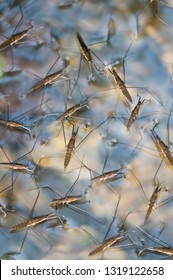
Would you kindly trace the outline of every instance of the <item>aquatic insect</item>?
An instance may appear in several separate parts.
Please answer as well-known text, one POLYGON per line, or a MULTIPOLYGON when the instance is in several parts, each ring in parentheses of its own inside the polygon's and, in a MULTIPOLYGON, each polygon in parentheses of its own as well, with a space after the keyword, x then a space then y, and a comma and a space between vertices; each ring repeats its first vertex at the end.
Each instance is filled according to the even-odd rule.
POLYGON ((60 217, 56 215, 54 213, 50 213, 45 215, 32 217, 28 219, 27 219, 24 221, 15 225, 11 228, 11 232, 15 232, 27 229, 28 228, 34 227, 40 224, 50 220, 57 219, 58 219, 61 225, 63 225, 63 222, 60 217))
POLYGON ((145 225, 148 220, 154 206, 154 205, 156 202, 158 198, 160 192, 163 188, 158 184, 155 189, 151 196, 151 197, 148 203, 148 209, 145 216, 144 223, 145 225))
POLYGON ((54 190, 49 187, 44 187, 50 189, 51 191, 60 197, 55 199, 50 202, 49 206, 56 210, 64 207, 68 207, 75 211, 77 211, 90 217, 100 222, 95 216, 84 210, 80 208, 73 204, 79 204, 86 203, 87 201, 84 195, 71 195, 71 194, 75 187, 79 179, 81 171, 83 165, 83 161, 80 166, 78 175, 75 181, 70 188, 64 197, 62 197, 54 190))
MULTIPOLYGON (((28 23, 30 27, 29 28, 17 33, 15 33, 19 26, 23 18, 23 13, 20 5, 19 5, 21 16, 20 20, 18 22, 14 30, 13 31, 12 35, 8 38, 2 43, 0 45, 0 51, 2 51, 10 48, 12 59, 12 69, 14 68, 13 53, 12 48, 17 44, 25 37, 27 36, 29 32, 33 27, 33 26, 30 21, 29 23, 28 23)), ((4 35, 3 37, 5 37, 4 35)))
POLYGON ((55 199, 50 202, 49 206, 55 209, 62 208, 60 207, 68 206, 70 204, 76 203, 80 202, 79 203, 83 200, 83 196, 81 195, 77 195, 79 196, 66 196, 59 199, 55 199))
POLYGON ((120 240, 124 238, 125 237, 123 237, 119 235, 116 235, 112 237, 103 241, 103 243, 98 246, 92 251, 90 252, 88 256, 90 256, 90 257, 100 253, 102 253, 107 249, 114 245, 120 240))
MULTIPOLYGON (((88 256, 90 257, 94 256, 98 254, 102 254, 107 250, 114 246, 115 245, 121 240, 126 239, 130 239, 131 242, 131 238, 128 234, 127 236, 125 235, 129 232, 125 231, 127 232, 123 232, 116 234, 118 235, 115 235, 110 238, 104 238, 103 242, 96 247, 95 249, 90 252, 88 256)), ((95 239, 86 229, 82 228, 83 231, 87 233, 93 241, 95 243, 98 243, 98 241, 96 242, 95 239)))
MULTIPOLYGON (((87 202, 84 198, 84 196, 82 195, 67 195, 70 192, 67 193, 66 196, 56 199, 52 200, 49 205, 52 208, 57 210, 58 209, 65 207, 70 207, 72 210, 77 211, 90 217, 99 222, 101 222, 100 220, 95 217, 95 216, 84 210, 80 208, 73 204, 79 204, 87 202)), ((54 192, 56 193, 55 190, 54 192)))
POLYGON ((145 248, 137 254, 139 255, 137 256, 142 256, 144 252, 148 251, 149 252, 156 254, 162 254, 168 256, 173 256, 173 248, 169 247, 147 247, 145 248))
POLYGON ((8 120, 0 119, 0 125, 11 128, 15 130, 17 130, 29 133, 30 137, 31 136, 31 132, 30 128, 24 125, 23 123, 11 120, 8 120))
MULTIPOLYGON (((161 220, 158 213, 156 212, 155 205, 158 199, 159 195, 161 191, 167 191, 167 189, 164 185, 164 187, 161 187, 161 184, 158 182, 155 187, 155 188, 150 197, 150 199, 148 199, 142 184, 138 178, 134 173, 132 170, 128 169, 134 177, 138 183, 139 186, 145 199, 144 198, 144 202, 146 205, 146 200, 148 200, 148 202, 146 206, 147 208, 147 210, 131 211, 126 214, 121 226, 120 225, 120 229, 122 229, 127 219, 130 215, 134 215, 136 213, 141 213, 145 212, 144 222, 141 224, 146 225, 147 221, 148 223, 149 217, 150 217, 152 212, 154 211, 158 218, 161 225, 161 230, 159 231, 159 235, 161 234, 165 227, 165 222, 161 220)), ((157 170, 154 177, 154 184, 155 182, 155 178, 158 172, 158 170, 157 170)), ((133 221, 132 222, 133 224, 133 221)))
POLYGON ((127 99, 129 102, 133 103, 132 98, 128 90, 127 89, 127 88, 124 82, 120 77, 116 71, 114 66, 112 69, 112 73, 118 86, 122 93, 127 99))
POLYGON ((33 171, 33 167, 32 169, 29 165, 15 162, 9 163, 11 162, 0 162, 0 167, 5 168, 12 169, 10 170, 17 171, 22 171, 32 173, 33 171))
POLYGON ((64 61, 64 66, 58 71, 48 75, 48 74, 51 70, 59 58, 59 56, 51 67, 49 71, 45 77, 38 82, 34 84, 31 88, 31 91, 34 91, 44 86, 51 85, 55 80, 59 78, 62 72, 69 64, 69 62, 65 60, 64 61))
MULTIPOLYGON (((28 152, 27 152, 12 162, 10 160, 3 147, 1 145, 0 147, 2 151, 6 157, 8 161, 9 162, 0 162, 0 168, 3 168, 11 170, 12 178, 12 183, 9 187, 9 185, 1 190, 0 193, 1 193, 9 189, 10 188, 12 188, 13 191, 13 185, 20 173, 20 172, 28 174, 34 175, 35 167, 36 169, 36 164, 33 159, 31 154, 35 147, 38 139, 38 137, 37 136, 31 149, 30 150, 24 145, 28 152), (24 158, 26 157, 27 159, 27 155, 30 155, 31 159, 29 163, 30 164, 21 163, 20 161, 24 158), (15 172, 19 172, 14 180, 13 182, 14 171, 15 172)), ((6 176, 6 178, 9 177, 7 172, 7 174, 4 174, 0 181, 2 181, 6 176)))
POLYGON ((91 69, 91 63, 92 65, 93 61, 90 50, 85 43, 81 35, 77 32, 76 35, 79 47, 83 56, 89 64, 89 65, 91 69))
MULTIPOLYGON (((39 189, 38 187, 38 192, 32 208, 30 212, 29 218, 28 218, 21 222, 12 226, 10 233, 16 233, 20 231, 26 231, 20 247, 20 249, 18 253, 19 255, 22 251, 22 249, 23 247, 28 234, 28 232, 31 228, 32 229, 35 231, 35 227, 43 223, 56 219, 58 220, 58 225, 60 225, 63 227, 64 227, 64 223, 66 223, 66 219, 65 221, 64 217, 61 217, 54 213, 51 213, 43 215, 37 216, 33 216, 33 213, 39 197, 40 193, 39 189)), ((44 235, 37 231, 36 230, 37 235, 38 233, 40 237, 46 240, 50 245, 52 248, 52 245, 47 239, 44 235)))
MULTIPOLYGON (((142 244, 142 251, 136 250, 136 254, 139 256, 143 256, 143 254, 149 252, 149 253, 160 254, 167 256, 173 256, 173 249, 169 244, 164 241, 157 238, 158 237, 152 236, 152 235, 141 228, 137 226, 137 227, 149 240, 154 241, 155 244, 152 246, 148 246, 144 239, 141 240, 138 236, 138 238, 142 244)), ((141 245, 135 244, 136 245, 141 249, 141 245)))
POLYGON ((92 178, 91 180, 98 180, 103 181, 108 180, 115 177, 120 176, 118 175, 123 175, 122 171, 121 173, 120 171, 121 169, 122 168, 118 169, 102 173, 102 174, 92 178))
MULTIPOLYGON (((0 45, 0 50, 3 50, 8 48, 11 47, 16 44, 27 35, 30 29, 34 27, 30 24, 31 25, 30 28, 29 28, 18 33, 12 35, 2 43, 0 45)), ((21 21, 20 19, 19 23, 21 21)))
POLYGON ((81 103, 79 103, 75 105, 68 109, 58 117, 57 116, 56 121, 61 121, 65 118, 67 118, 74 114, 75 112, 81 109, 86 106, 87 107, 88 107, 87 103, 88 97, 86 100, 81 103))
POLYGON ((75 144, 77 135, 78 134, 79 126, 76 130, 75 132, 74 128, 74 124, 73 127, 72 135, 67 146, 67 149, 64 161, 64 170, 66 169, 69 163, 75 148, 75 144))
POLYGON ((137 104, 132 111, 129 119, 126 126, 127 126, 127 130, 130 130, 131 127, 133 123, 134 123, 138 116, 139 111, 142 105, 145 101, 147 99, 143 99, 143 101, 141 101, 141 97, 140 96, 137 104))
POLYGON ((156 123, 155 125, 151 131, 152 133, 153 139, 156 145, 156 149, 157 147, 159 154, 164 158, 162 159, 167 159, 172 166, 173 166, 173 157, 168 146, 164 143, 154 130, 157 125, 156 123))

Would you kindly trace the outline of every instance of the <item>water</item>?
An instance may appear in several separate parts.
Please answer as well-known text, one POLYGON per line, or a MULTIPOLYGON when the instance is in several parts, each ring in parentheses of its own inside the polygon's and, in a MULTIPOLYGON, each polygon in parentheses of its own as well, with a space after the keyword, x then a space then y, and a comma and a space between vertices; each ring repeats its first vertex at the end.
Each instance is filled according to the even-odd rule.
POLYGON ((172 247, 171 231, 172 227, 171 211, 172 201, 172 167, 164 160, 157 173, 161 158, 151 136, 151 131, 156 121, 160 124, 154 129, 161 139, 172 149, 172 112, 170 113, 172 102, 172 43, 173 24, 171 14, 173 5, 170 1, 164 4, 159 1, 159 9, 158 18, 154 17, 150 4, 144 9, 146 1, 128 1, 122 5, 122 1, 0 1, 0 23, 1 43, 15 33, 30 28, 26 37, 13 47, 0 52, 0 90, 1 96, 0 119, 20 122, 31 130, 31 134, 5 126, 0 126, 1 163, 20 163, 28 166, 33 172, 25 172, 10 170, 1 166, 0 171, 0 202, 3 207, 0 213, 0 228, 1 248, 0 252, 1 258, 30 259, 89 259, 88 255, 100 242, 117 234, 125 217, 130 212, 125 222, 126 238, 105 251, 104 255, 99 254, 91 259, 158 259, 164 256, 148 253, 139 257, 134 250, 142 248, 141 238, 145 241, 146 246, 158 246, 154 237, 158 240, 159 245, 163 246, 162 240, 172 247), (54 221, 44 223, 28 230, 25 241, 20 252, 21 245, 26 231, 11 233, 10 229, 16 224, 34 216, 39 216, 55 212, 49 205, 53 199, 65 196, 75 182, 74 189, 67 195, 81 195, 85 197, 86 203, 75 204, 80 210, 75 210, 69 207, 57 210, 57 214, 65 217, 66 223, 63 228, 54 221), (54 84, 31 92, 31 87, 45 76, 61 69, 65 58, 70 63, 54 84), (115 64, 117 73, 125 83, 134 103, 130 105, 127 100, 112 82, 112 77, 109 70, 105 71, 105 67, 110 69, 111 63, 115 64), (146 225, 143 225, 148 202, 154 190, 153 180, 156 174, 156 182, 167 189, 160 192, 157 203, 146 225), (80 33, 86 45, 90 48, 95 71, 93 77, 89 63, 82 57, 77 43, 76 32, 80 33), (64 170, 64 159, 67 145, 71 137, 74 123, 75 129, 79 126, 74 153, 66 170, 64 170), (125 175, 116 180, 102 181, 92 181, 91 178, 108 171, 118 169, 123 166, 125 175), (128 132, 126 127, 131 112, 139 99, 146 99, 139 112, 139 116, 128 132), (63 122, 54 120, 69 108, 88 99, 87 104, 63 122), (110 19, 114 29, 109 30, 110 19), (161 202, 170 198, 170 203, 161 202))

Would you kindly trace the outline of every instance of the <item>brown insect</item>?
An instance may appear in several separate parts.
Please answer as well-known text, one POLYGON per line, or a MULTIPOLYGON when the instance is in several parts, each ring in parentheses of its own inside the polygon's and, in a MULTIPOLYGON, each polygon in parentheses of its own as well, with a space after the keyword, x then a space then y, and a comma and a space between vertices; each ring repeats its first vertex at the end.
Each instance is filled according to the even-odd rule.
POLYGON ((163 158, 164 160, 165 158, 171 163, 169 164, 173 165, 173 157, 170 151, 168 146, 164 143, 154 130, 157 124, 153 127, 153 128, 151 132, 152 132, 153 139, 156 145, 156 147, 159 153, 163 158))
POLYGON ((22 163, 11 162, 13 163, 7 162, 0 162, 0 167, 2 167, 14 170, 15 171, 22 171, 31 173, 33 172, 33 168, 29 167, 29 165, 21 164, 22 163))
POLYGON ((137 119, 139 112, 140 109, 143 103, 144 103, 146 99, 145 98, 142 102, 141 99, 141 98, 140 96, 137 104, 132 111, 129 119, 127 123, 127 130, 131 130, 130 129, 132 125, 135 121, 137 119))
POLYGON ((59 199, 54 199, 54 200, 50 202, 49 206, 55 209, 60 208, 66 206, 68 206, 70 204, 77 203, 82 201, 83 197, 84 196, 80 195, 78 196, 69 196, 63 197, 59 199))
POLYGON ((24 221, 15 225, 11 228, 11 232, 16 232, 24 230, 29 228, 34 227, 40 224, 50 220, 57 219, 59 220, 61 225, 63 225, 63 220, 62 222, 61 218, 54 214, 50 213, 50 214, 39 216, 32 217, 28 219, 27 219, 24 221))
POLYGON ((75 144, 77 135, 78 134, 79 126, 75 132, 74 127, 73 125, 73 127, 72 135, 67 146, 67 149, 64 161, 64 169, 66 169, 69 163, 75 148, 75 144))
POLYGON ((129 102, 133 103, 131 96, 128 90, 127 89, 127 88, 124 82, 120 77, 116 71, 114 67, 113 66, 112 71, 110 69, 110 73, 111 71, 113 75, 118 86, 122 93, 127 99, 129 102))
POLYGON ((88 107, 87 102, 87 100, 83 101, 85 102, 79 103, 68 109, 58 117, 57 116, 56 121, 61 121, 66 118, 72 115, 77 111, 84 107, 84 106, 88 107))
POLYGON ((90 68, 93 61, 90 50, 89 49, 85 43, 81 35, 77 32, 76 35, 78 43, 80 49, 82 54, 88 63, 89 63, 90 66, 90 68))
POLYGON ((67 61, 64 62, 64 67, 58 71, 48 75, 42 79, 38 82, 34 84, 31 88, 31 92, 32 91, 39 89, 39 88, 47 85, 51 85, 52 83, 53 82, 60 77, 61 74, 64 69, 68 66, 69 62, 67 61))
POLYGON ((112 179, 110 178, 116 177, 123 174, 123 173, 119 171, 122 169, 116 169, 118 170, 107 171, 109 172, 104 172, 104 173, 93 178, 90 180, 98 180, 102 181, 112 179))
POLYGON ((2 43, 0 45, 0 50, 3 50, 13 46, 13 45, 17 43, 23 38, 27 35, 28 31, 34 26, 29 27, 31 28, 22 31, 18 33, 14 34, 9 38, 2 43))
POLYGON ((95 255, 101 253, 116 243, 123 238, 125 238, 119 235, 117 235, 115 236, 110 238, 105 240, 105 241, 94 249, 94 250, 90 252, 88 256, 90 256, 90 257, 95 255))
POLYGON ((8 128, 8 127, 16 130, 20 130, 26 132, 28 132, 31 136, 31 133, 30 128, 29 128, 22 123, 15 121, 10 120, 6 120, 0 119, 0 125, 4 126, 8 128))
POLYGON ((144 223, 145 225, 146 223, 147 222, 150 215, 154 206, 154 205, 156 202, 158 198, 160 192, 163 188, 158 184, 155 189, 152 195, 151 196, 151 197, 148 204, 148 209, 145 216, 144 223))
POLYGON ((144 249, 137 255, 142 256, 142 254, 146 251, 157 254, 161 254, 169 256, 172 256, 173 254, 173 248, 167 247, 148 247, 144 249))

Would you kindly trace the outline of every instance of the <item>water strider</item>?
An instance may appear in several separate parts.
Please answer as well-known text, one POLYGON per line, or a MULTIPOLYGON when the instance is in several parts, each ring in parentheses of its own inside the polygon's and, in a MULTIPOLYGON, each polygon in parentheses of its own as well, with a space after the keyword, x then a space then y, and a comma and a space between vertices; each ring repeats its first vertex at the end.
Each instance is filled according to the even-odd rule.
POLYGON ((11 232, 15 232, 25 230, 28 228, 31 228, 36 226, 42 223, 52 220, 57 219, 59 220, 59 224, 63 226, 63 222, 64 222, 59 216, 54 214, 55 213, 50 213, 48 214, 39 216, 35 216, 27 219, 22 222, 19 223, 14 225, 11 229, 11 232))
POLYGON ((130 130, 131 127, 133 123, 134 123, 137 118, 141 107, 146 100, 147 99, 143 99, 141 102, 141 98, 140 96, 138 102, 132 111, 129 119, 126 126, 127 126, 127 130, 130 130))
POLYGON ((73 128, 71 137, 67 145, 65 157, 64 162, 64 170, 66 169, 69 164, 71 158, 73 153, 74 153, 75 148, 75 144, 77 136, 79 129, 79 127, 77 127, 76 132, 73 124, 73 128))
POLYGON ((58 57, 53 64, 44 78, 34 84, 31 88, 31 92, 36 90, 40 88, 45 86, 50 85, 61 76, 61 74, 64 70, 69 64, 70 63, 66 60, 63 61, 63 67, 59 70, 51 74, 49 74, 51 70, 59 59, 61 57, 58 57))

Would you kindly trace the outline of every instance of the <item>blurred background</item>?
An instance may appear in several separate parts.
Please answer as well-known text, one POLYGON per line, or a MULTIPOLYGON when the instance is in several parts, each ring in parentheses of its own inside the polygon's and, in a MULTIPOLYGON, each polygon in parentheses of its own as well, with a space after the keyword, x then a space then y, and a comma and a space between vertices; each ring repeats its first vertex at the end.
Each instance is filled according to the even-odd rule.
POLYGON ((172 164, 154 141, 153 128, 156 123, 155 131, 171 153, 172 148, 173 60, 172 54, 173 42, 173 1, 136 1, 132 0, 122 1, 77 1, 73 0, 41 1, 23 1, 0 1, 0 239, 2 245, 0 251, 1 259, 154 259, 165 258, 164 255, 146 251, 139 257, 138 250, 154 247, 172 247, 172 233, 173 229, 172 218, 172 164), (120 233, 124 235, 124 239, 98 254, 88 257, 89 253, 105 240, 120 233), (50 202, 55 199, 70 196, 81 196, 79 203, 56 209, 50 208, 50 202), (31 218, 43 216, 52 213, 60 217, 32 227, 27 226, 31 218), (162 188, 159 192, 157 201, 145 225, 144 221, 151 196, 158 185, 162 188), (113 66, 132 99, 132 103, 128 100, 119 87, 112 73, 113 66), (66 168, 64 162, 72 132, 75 138, 74 149, 66 168), (144 101, 141 105, 137 118, 127 130, 127 124, 132 112, 139 101, 144 101), (92 60, 87 62, 86 54, 81 52, 80 43, 77 39, 76 32, 80 34, 83 40, 83 45, 88 47, 92 60), (106 172, 119 170, 120 174, 105 180, 92 179, 106 172), (57 71, 57 78, 50 84, 42 79, 57 71), (15 41, 14 35, 24 31, 24 37, 15 41), (67 110, 75 105, 79 105, 72 115, 67 110), (66 117, 56 120, 63 112, 67 112, 66 117), (33 86, 39 81, 43 82, 35 90, 33 86), (26 221, 26 225, 20 226, 22 221, 26 221), (18 223, 21 230, 15 228, 18 223))

